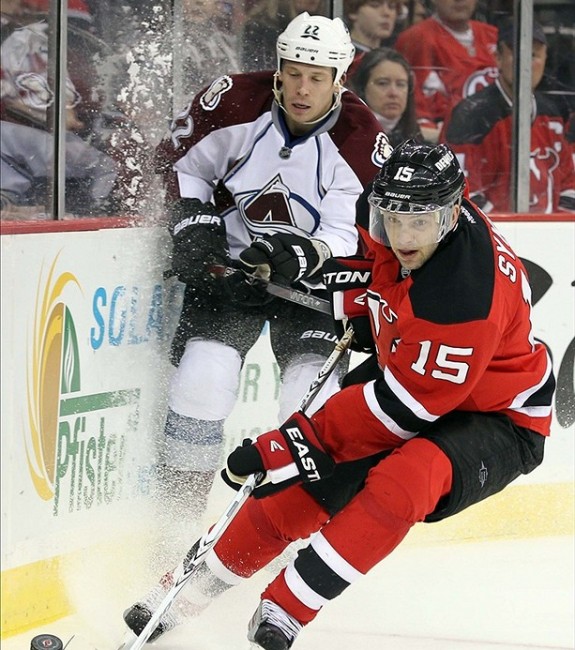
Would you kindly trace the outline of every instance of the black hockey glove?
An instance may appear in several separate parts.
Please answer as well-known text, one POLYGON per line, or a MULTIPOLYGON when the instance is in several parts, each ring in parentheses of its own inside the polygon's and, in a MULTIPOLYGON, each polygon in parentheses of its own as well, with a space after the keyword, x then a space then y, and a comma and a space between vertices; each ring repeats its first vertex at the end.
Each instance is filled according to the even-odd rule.
POLYGON ((217 265, 227 266, 229 262, 229 253, 224 222, 212 203, 203 203, 198 199, 182 198, 175 203, 172 209, 172 217, 170 229, 173 242, 172 269, 179 280, 187 285, 187 292, 192 295, 195 303, 200 307, 215 306, 222 299, 223 289, 220 279, 210 273, 210 267, 217 265))
POLYGON ((340 339, 348 324, 353 325, 354 335, 350 348, 359 352, 371 353, 375 352, 375 345, 371 327, 367 297, 367 289, 371 282, 372 261, 358 256, 332 258, 326 261, 322 267, 324 282, 330 298, 336 333, 340 339))
POLYGON ((239 257, 245 271, 250 274, 288 286, 300 280, 321 278, 321 266, 326 258, 331 256, 329 249, 323 242, 302 236, 280 233, 282 234, 267 235, 253 242, 251 246, 241 252, 239 257))
POLYGON ((325 451, 317 435, 316 427, 310 419, 301 412, 296 412, 279 428, 260 435, 255 441, 247 439, 228 456, 226 468, 222 469, 222 477, 227 484, 238 491, 249 475, 259 471, 267 473, 264 481, 254 490, 254 496, 260 498, 281 490, 298 482, 310 483, 330 476, 334 471, 335 463, 325 451))
POLYGON ((259 307, 269 304, 275 297, 266 291, 266 285, 267 283, 253 275, 247 273, 243 270, 239 269, 234 272, 227 274, 222 278, 222 282, 227 292, 229 301, 242 307, 259 307))

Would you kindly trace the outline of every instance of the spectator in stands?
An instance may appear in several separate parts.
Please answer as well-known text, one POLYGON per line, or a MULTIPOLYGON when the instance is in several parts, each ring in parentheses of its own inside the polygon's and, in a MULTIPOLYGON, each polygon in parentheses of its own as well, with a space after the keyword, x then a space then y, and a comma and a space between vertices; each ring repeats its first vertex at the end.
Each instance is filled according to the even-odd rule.
POLYGON ((534 0, 534 16, 544 27, 548 43, 548 53, 546 69, 546 74, 556 78, 569 88, 572 100, 575 89, 575 2, 571 0, 534 0))
POLYGON ((431 141, 437 141, 443 123, 447 120, 454 105, 462 98, 474 93, 494 81, 496 74, 495 52, 497 37, 497 28, 471 19, 477 4, 477 0, 433 0, 435 14, 400 33, 394 46, 408 60, 416 75, 416 110, 424 136, 431 141))
POLYGON ((393 147, 408 139, 413 138, 421 142, 423 138, 416 117, 415 109, 413 73, 408 63, 401 54, 391 48, 376 48, 364 54, 356 69, 350 84, 351 88, 364 100, 374 113, 388 137, 393 147))
MULTIPOLYGON (((22 218, 30 213, 45 212, 47 199, 47 176, 53 148, 53 137, 47 130, 47 111, 53 102, 53 93, 47 82, 48 23, 26 15, 21 0, 4 0, 2 4, 2 24, 0 112, 2 121, 1 136, 1 185, 3 218, 22 218)), ((85 215, 87 210, 101 211, 110 196, 118 174, 118 166, 111 158, 83 141, 75 132, 84 129, 84 122, 79 118, 77 109, 81 98, 72 80, 68 76, 66 87, 66 172, 67 194, 76 201, 69 206, 85 215)))
MULTIPOLYGON (((145 139, 135 126, 111 99, 103 82, 102 65, 112 51, 86 28, 92 24, 84 0, 73 0, 72 5, 77 22, 68 26, 68 61, 66 135, 66 211, 78 216, 135 213, 147 189, 143 160, 146 149, 145 139)), ((2 4, 2 73, 1 114, 4 126, 2 136, 3 202, 6 208, 30 205, 45 207, 48 169, 54 146, 47 119, 48 109, 53 105, 53 93, 48 84, 48 0, 11 0, 2 4)))
MULTIPOLYGON (((445 133, 445 139, 456 153, 466 173, 471 197, 485 212, 510 212, 512 100, 513 76, 513 23, 509 22, 500 29, 497 54, 498 77, 494 84, 463 100, 455 108, 445 133)), ((575 169, 569 144, 565 136, 565 120, 552 95, 540 92, 538 88, 543 77, 547 52, 546 37, 541 26, 534 22, 533 31, 532 81, 533 90, 530 167, 530 212, 550 213, 562 210, 575 212, 575 169)))
MULTIPOLYGON (((94 22, 91 10, 87 0, 67 0, 67 10, 66 14, 69 25, 72 24, 86 30, 93 30, 93 26, 94 22)), ((23 4, 30 12, 46 13, 49 9, 49 0, 24 0, 23 4)))
POLYGON ((181 54, 183 69, 183 78, 179 81, 183 87, 186 96, 192 96, 220 76, 224 74, 231 74, 240 72, 240 58, 238 52, 236 35, 220 28, 220 22, 223 18, 218 0, 181 0, 183 25, 184 48, 181 54))
POLYGON ((246 72, 262 70, 273 70, 277 67, 276 44, 278 35, 283 32, 291 20, 296 16, 306 11, 312 15, 323 15, 328 16, 324 0, 260 0, 248 11, 241 38, 241 57, 242 71, 246 72))
POLYGON ((402 0, 344 0, 344 8, 345 20, 348 26, 353 43, 356 49, 356 56, 379 47, 393 45, 396 23, 402 9, 402 0))
POLYGON ((429 17, 430 13, 426 2, 422 0, 404 0, 404 19, 402 24, 402 28, 406 28, 422 21, 429 17))

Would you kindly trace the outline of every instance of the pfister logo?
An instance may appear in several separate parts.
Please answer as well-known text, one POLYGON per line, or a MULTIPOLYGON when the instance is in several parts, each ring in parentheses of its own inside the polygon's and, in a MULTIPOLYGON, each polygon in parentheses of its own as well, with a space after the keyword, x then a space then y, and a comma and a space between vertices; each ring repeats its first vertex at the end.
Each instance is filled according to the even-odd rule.
POLYGON ((53 502, 53 514, 72 513, 115 501, 126 496, 127 480, 125 462, 126 436, 135 431, 138 423, 140 390, 136 388, 91 393, 85 390, 82 381, 82 362, 73 308, 84 304, 83 290, 76 276, 68 271, 56 273, 57 256, 45 277, 38 281, 32 330, 27 349, 27 409, 28 425, 25 429, 26 458, 30 476, 37 494, 44 500, 53 502))

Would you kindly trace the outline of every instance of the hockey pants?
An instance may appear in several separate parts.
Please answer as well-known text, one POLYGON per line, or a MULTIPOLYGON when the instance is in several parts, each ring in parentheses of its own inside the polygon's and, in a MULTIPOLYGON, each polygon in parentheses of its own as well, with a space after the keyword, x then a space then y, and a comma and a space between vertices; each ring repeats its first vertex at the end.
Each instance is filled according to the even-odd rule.
POLYGON ((323 605, 339 595, 347 586, 366 573, 394 550, 415 523, 421 521, 435 509, 440 499, 450 491, 452 480, 452 468, 448 457, 430 440, 414 438, 395 450, 371 469, 365 485, 349 503, 332 518, 301 486, 294 486, 263 499, 251 498, 233 520, 214 550, 222 564, 238 576, 249 577, 279 555, 293 541, 306 538, 317 531, 311 542, 268 586, 262 596, 275 602, 302 624, 311 622, 323 605))

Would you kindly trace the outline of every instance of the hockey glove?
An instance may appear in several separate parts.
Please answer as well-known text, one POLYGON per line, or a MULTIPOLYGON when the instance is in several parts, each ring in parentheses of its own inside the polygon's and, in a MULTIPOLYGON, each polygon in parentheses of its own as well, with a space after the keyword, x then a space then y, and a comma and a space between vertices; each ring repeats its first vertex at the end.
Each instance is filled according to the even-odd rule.
POLYGON ((266 287, 267 283, 255 276, 238 269, 236 272, 228 274, 223 277, 222 281, 227 292, 229 300, 233 303, 245 307, 260 307, 269 303, 274 300, 274 296, 267 292, 266 287))
POLYGON ((371 328, 367 298, 367 289, 371 282, 372 261, 361 257, 335 257, 326 261, 323 268, 324 283, 329 294, 337 337, 341 337, 349 324, 353 325, 354 335, 350 348, 359 352, 371 353, 375 352, 375 345, 371 328))
POLYGON ((226 468, 222 471, 222 479, 237 491, 249 475, 259 471, 266 472, 266 476, 263 482, 254 492, 254 496, 261 497, 271 494, 299 482, 310 483, 330 476, 334 471, 335 463, 325 451, 317 436, 316 429, 312 421, 301 412, 296 412, 279 428, 260 435, 255 441, 244 440, 242 446, 238 447, 228 456, 226 468))
POLYGON ((291 234, 280 233, 266 236, 253 242, 251 246, 240 253, 240 261, 247 273, 288 286, 300 280, 321 278, 321 267, 324 261, 332 255, 328 246, 319 240, 291 234))
POLYGON ((187 285, 188 294, 192 296, 197 306, 213 306, 219 302, 223 293, 220 279, 209 272, 209 268, 214 265, 228 266, 229 254, 224 221, 212 203, 203 203, 198 199, 182 198, 173 205, 172 212, 172 219, 170 230, 173 242, 172 269, 179 280, 187 285))

